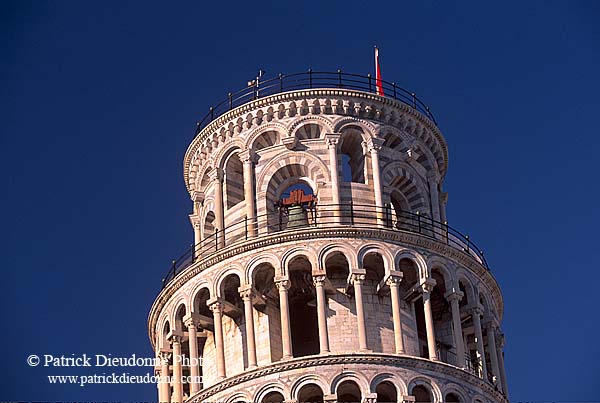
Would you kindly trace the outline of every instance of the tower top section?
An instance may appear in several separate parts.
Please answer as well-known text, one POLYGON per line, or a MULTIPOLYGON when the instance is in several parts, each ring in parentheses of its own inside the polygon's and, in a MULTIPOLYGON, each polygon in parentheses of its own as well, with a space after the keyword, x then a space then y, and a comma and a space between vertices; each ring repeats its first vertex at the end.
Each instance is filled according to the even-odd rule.
POLYGON ((210 107, 208 113, 198 122, 194 137, 184 157, 184 179, 190 195, 194 198, 194 192, 200 189, 201 173, 209 166, 218 168, 219 162, 214 160, 216 148, 222 143, 236 140, 240 149, 248 151, 248 158, 252 157, 256 147, 252 143, 257 135, 267 130, 279 131, 278 140, 292 149, 296 143, 294 129, 299 129, 302 124, 297 118, 303 116, 321 121, 321 131, 325 134, 336 134, 346 123, 342 117, 360 118, 369 127, 371 135, 383 140, 390 130, 398 130, 412 138, 405 142, 415 146, 406 150, 409 157, 413 154, 431 154, 426 157, 434 161, 439 175, 444 178, 447 168, 448 158, 447 145, 431 109, 412 92, 400 87, 395 83, 376 79, 369 74, 363 75, 344 73, 340 70, 333 72, 318 72, 310 70, 306 72, 282 75, 266 80, 255 79, 244 89, 228 94, 226 99, 210 107), (377 94, 383 92, 384 96, 377 94))

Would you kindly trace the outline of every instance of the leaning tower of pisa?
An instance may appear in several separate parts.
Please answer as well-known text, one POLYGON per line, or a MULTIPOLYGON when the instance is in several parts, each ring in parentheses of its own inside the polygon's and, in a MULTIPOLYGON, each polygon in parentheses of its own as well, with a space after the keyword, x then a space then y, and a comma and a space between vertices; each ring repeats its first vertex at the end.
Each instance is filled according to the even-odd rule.
POLYGON ((385 81, 382 96, 371 77, 335 72, 310 72, 280 76, 254 83, 212 107, 199 125, 184 157, 184 181, 193 203, 190 221, 194 231, 194 243, 172 264, 149 314, 148 331, 159 364, 155 369, 165 382, 158 383, 158 397, 161 402, 408 402, 508 402, 503 353, 504 338, 500 327, 503 311, 502 293, 483 255, 469 238, 447 224, 446 211, 447 194, 441 189, 448 163, 447 144, 430 110, 414 94, 385 81))

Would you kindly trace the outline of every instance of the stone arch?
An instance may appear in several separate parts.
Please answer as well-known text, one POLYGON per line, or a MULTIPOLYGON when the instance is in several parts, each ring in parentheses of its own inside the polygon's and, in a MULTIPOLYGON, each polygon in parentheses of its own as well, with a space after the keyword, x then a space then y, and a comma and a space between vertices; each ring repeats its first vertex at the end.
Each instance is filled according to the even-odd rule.
POLYGON ((256 270, 260 265, 265 263, 269 264, 273 267, 276 276, 283 275, 282 268, 281 270, 282 265, 280 260, 275 254, 267 253, 263 253, 258 256, 254 257, 247 263, 244 271, 245 273, 244 277, 246 284, 254 284, 254 275, 256 270))
POLYGON ((432 380, 419 375, 410 380, 408 383, 408 391, 410 396, 413 392, 413 389, 418 386, 422 386, 428 389, 430 394, 432 403, 442 403, 442 395, 440 390, 437 384, 432 380))
POLYGON ((467 398, 467 394, 464 390, 460 385, 454 383, 450 383, 445 385, 442 392, 444 399, 443 401, 446 402, 447 400, 447 396, 452 393, 453 394, 457 395, 461 403, 466 403, 470 400, 468 399, 467 398))
POLYGON ((205 191, 209 184, 210 184, 210 180, 208 174, 213 168, 213 160, 207 160, 198 170, 198 175, 194 178, 194 182, 195 186, 192 190, 205 191))
POLYGON ((207 301, 214 297, 214 294, 212 290, 212 284, 206 281, 203 281, 197 285, 191 294, 191 301, 190 306, 193 313, 204 315, 202 316, 212 317, 210 310, 206 304, 207 301))
POLYGON ((330 394, 337 394, 338 387, 345 381, 354 381, 358 386, 360 390, 362 396, 364 397, 365 393, 369 390, 369 383, 363 374, 353 371, 346 371, 339 374, 332 379, 331 383, 330 394))
POLYGON ((385 197, 392 203, 397 215, 401 214, 396 210, 409 208, 409 212, 418 212, 429 214, 428 191, 423 181, 413 168, 401 161, 394 161, 386 165, 382 170, 381 176, 384 189, 385 197), (394 191, 398 192, 402 195, 404 200, 408 202, 408 206, 402 206, 394 201, 395 199, 394 191))
POLYGON ((225 403, 237 403, 241 402, 248 403, 252 401, 252 400, 248 392, 238 392, 233 395, 227 399, 226 398, 225 403))
POLYGON ((172 306, 173 306, 170 317, 170 321, 172 325, 172 330, 183 332, 183 324, 181 320, 189 310, 189 309, 186 305, 185 299, 182 295, 172 306))
POLYGON ((240 158, 239 153, 240 149, 236 147, 237 148, 230 148, 229 153, 225 154, 222 161, 224 177, 223 178, 223 187, 222 191, 223 195, 223 204, 226 211, 230 209, 239 203, 245 200, 244 190, 243 164, 240 158))
POLYGON ((448 265, 446 261, 442 258, 434 255, 435 256, 430 256, 427 260, 427 265, 429 276, 431 276, 433 269, 438 270, 442 275, 444 279, 444 287, 448 290, 452 290, 455 286, 456 281, 452 271, 448 269, 448 265))
POLYGON ((394 385, 396 389, 397 395, 399 398, 408 394, 407 391, 407 387, 403 380, 399 377, 391 373, 380 373, 373 377, 370 383, 370 387, 369 389, 371 393, 375 393, 378 385, 383 382, 388 381, 394 385))
POLYGON ((161 319, 157 322, 156 333, 158 340, 156 351, 160 351, 162 349, 168 349, 169 347, 168 343, 167 336, 170 331, 171 327, 171 322, 168 315, 166 311, 162 313, 161 319))
POLYGON ((289 275, 289 263, 297 257, 304 256, 310 263, 312 267, 313 272, 318 269, 317 254, 313 248, 305 246, 299 246, 286 250, 281 258, 281 263, 282 275, 287 276, 289 275))
POLYGON ((189 294, 187 304, 190 308, 190 312, 196 312, 194 304, 196 296, 200 290, 204 289, 208 290, 209 298, 213 296, 212 291, 213 285, 211 281, 205 277, 201 277, 203 278, 197 280, 198 282, 194 284, 194 285, 189 294))
POLYGON ((240 266, 236 265, 230 265, 224 269, 219 272, 215 277, 216 278, 214 291, 214 295, 219 298, 223 298, 222 291, 223 282, 228 276, 233 275, 237 276, 242 285, 244 277, 244 270, 240 266))
MULTIPOLYGON (((269 189, 270 182, 274 180, 275 175, 284 168, 294 165, 304 167, 304 169, 300 169, 304 176, 310 179, 317 188, 312 190, 317 191, 320 183, 324 182, 326 183, 330 182, 330 175, 327 165, 317 157, 307 152, 295 151, 289 151, 282 154, 277 158, 271 160, 263 167, 257 181, 257 192, 266 193, 269 189)), ((275 179, 275 184, 281 184, 286 178, 275 179)))
POLYGON ((424 258, 418 253, 412 250, 404 249, 397 252, 394 257, 394 267, 399 267, 400 259, 408 259, 413 261, 416 266, 418 270, 418 278, 419 282, 422 282, 428 278, 427 268, 427 264, 424 258))
POLYGON ((478 300, 477 299, 475 293, 475 289, 469 275, 463 269, 459 269, 456 273, 457 282, 458 290, 465 292, 465 296, 463 297, 463 301, 461 301, 461 305, 466 303, 470 304, 478 300), (464 288, 464 291, 462 289, 461 284, 464 288))
POLYGON ((226 160, 230 157, 232 153, 238 152, 245 149, 245 143, 239 139, 234 139, 229 141, 226 145, 222 146, 212 158, 213 158, 215 162, 214 166, 217 168, 224 169, 226 160))
MULTIPOLYGON (((276 144, 280 143, 281 139, 288 136, 289 132, 285 125, 275 122, 272 122, 262 125, 255 129, 246 136, 245 143, 245 148, 254 150, 261 149, 256 147, 257 141, 262 135, 266 133, 271 132, 277 133, 277 142, 276 144)), ((266 141, 263 145, 271 143, 270 141, 266 141)))
POLYGON ((389 275, 390 271, 393 270, 393 266, 394 258, 392 254, 387 250, 376 244, 368 244, 361 246, 357 253, 357 257, 358 267, 363 268, 363 264, 365 256, 371 253, 375 253, 380 254, 382 258, 384 263, 385 275, 389 275))
POLYGON ((331 121, 323 117, 319 116, 312 115, 298 119, 296 119, 289 125, 288 129, 289 137, 297 137, 297 133, 300 128, 308 124, 317 124, 320 128, 320 138, 322 138, 325 133, 330 132, 334 132, 334 127, 331 121))
POLYGON ((496 316, 494 306, 491 301, 489 295, 490 295, 488 290, 480 284, 477 288, 478 302, 483 305, 484 311, 484 315, 495 320, 496 316))
POLYGON ((437 160, 427 144, 423 143, 421 139, 409 135, 396 127, 386 125, 378 128, 377 132, 377 136, 385 140, 383 145, 389 148, 403 152, 409 149, 418 149, 419 157, 415 162, 420 170, 429 171, 438 171, 438 164, 437 160), (404 145, 399 150, 398 147, 400 144, 404 145))
POLYGON ((371 137, 375 137, 375 134, 377 131, 376 127, 370 122, 366 120, 361 119, 354 117, 343 117, 333 121, 333 132, 339 133, 345 128, 350 125, 354 125, 358 126, 362 128, 364 133, 363 138, 364 141, 368 141, 371 137))
POLYGON ((328 384, 324 377, 316 373, 302 376, 295 381, 292 386, 290 390, 290 394, 292 399, 298 401, 299 397, 299 393, 303 387, 312 384, 317 385, 321 390, 324 395, 328 388, 327 386, 328 384))
POLYGON ((262 403, 263 399, 271 392, 278 392, 282 395, 284 399, 289 399, 289 395, 285 386, 285 385, 278 381, 271 381, 260 387, 255 393, 254 402, 257 403, 262 403))
POLYGON ((325 265, 329 256, 334 253, 340 253, 345 256, 348 262, 350 273, 358 267, 358 257, 355 251, 351 247, 341 244, 330 244, 325 246, 319 251, 318 256, 318 264, 321 271, 324 271, 326 267, 325 265))

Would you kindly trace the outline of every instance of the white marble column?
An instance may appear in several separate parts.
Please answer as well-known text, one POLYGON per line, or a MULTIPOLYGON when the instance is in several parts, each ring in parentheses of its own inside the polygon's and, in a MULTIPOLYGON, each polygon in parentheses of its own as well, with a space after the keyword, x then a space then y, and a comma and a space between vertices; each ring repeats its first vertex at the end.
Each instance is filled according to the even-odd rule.
POLYGON ((487 381, 487 368, 485 356, 483 340, 481 324, 481 316, 483 312, 480 307, 475 307, 470 310, 473 321, 475 332, 477 351, 480 360, 481 368, 481 375, 484 380, 487 381))
POLYGON ((384 225, 383 193, 381 180, 379 158, 378 153, 383 144, 384 139, 372 138, 367 142, 367 146, 370 153, 372 166, 373 182, 376 209, 377 211, 378 224, 382 226, 384 225))
POLYGON ((453 328, 453 334, 457 357, 456 365, 464 369, 466 365, 465 356, 465 351, 463 334, 461 320, 459 303, 465 294, 462 292, 453 290, 445 295, 446 299, 450 302, 453 328))
POLYGON ((190 390, 191 396, 200 390, 200 382, 199 360, 197 336, 197 332, 198 322, 190 315, 186 315, 184 322, 188 330, 188 337, 189 355, 191 380, 190 385, 190 390))
POLYGON ((169 364, 169 360, 172 353, 165 351, 159 353, 160 362, 161 362, 160 372, 159 395, 159 403, 169 403, 171 399, 170 375, 169 364))
POLYGON ((244 199, 246 210, 246 215, 248 222, 248 236, 252 237, 256 236, 257 229, 256 216, 256 210, 254 169, 254 165, 256 161, 256 155, 250 148, 239 153, 239 156, 243 164, 244 197, 244 199))
POLYGON ((337 154, 337 146, 339 142, 340 134, 325 134, 329 155, 329 160, 331 176, 331 180, 332 202, 334 206, 332 206, 335 224, 340 222, 340 208, 341 200, 340 196, 339 173, 337 154))
POLYGON ((424 307, 424 312, 426 329, 428 346, 429 358, 431 360, 437 361, 438 359, 436 349, 435 331, 434 327, 432 311, 430 297, 431 299, 431 293, 435 284, 435 280, 431 279, 427 279, 421 286, 422 295, 424 307))
POLYGON ((330 352, 328 337, 326 310, 327 303, 324 285, 326 277, 325 275, 319 275, 317 276, 313 276, 313 282, 315 286, 317 303, 318 328, 319 334, 320 353, 322 354, 330 352))
POLYGON ((509 399, 507 379, 505 370, 504 359, 503 349, 505 341, 504 333, 499 332, 499 336, 497 342, 497 354, 499 365, 501 382, 504 395, 506 396, 507 400, 509 399))
POLYGON ((488 343, 488 350, 489 350, 492 375, 495 379, 495 384, 502 393, 502 382, 497 353, 495 335, 497 326, 494 322, 494 320, 490 320, 485 324, 488 343))
POLYGON ((173 354, 173 390, 172 403, 179 403, 183 402, 182 365, 181 344, 182 336, 173 335, 170 340, 171 342, 173 354))
POLYGON ((288 291, 291 285, 290 281, 287 279, 280 279, 275 281, 275 283, 279 291, 281 323, 282 341, 283 359, 289 359, 293 357, 292 349, 291 328, 288 301, 288 291))
POLYGON ((351 274, 351 281, 354 288, 354 294, 356 306, 357 323, 358 327, 359 349, 362 351, 368 351, 365 317, 364 314, 363 291, 362 287, 366 276, 365 274, 351 274))
POLYGON ((193 213, 189 216, 194 232, 194 245, 198 245, 203 238, 202 224, 202 207, 204 200, 204 192, 194 191, 192 196, 193 206, 193 213))
MULTIPOLYGON (((225 237, 224 230, 225 226, 224 221, 223 187, 223 182, 224 174, 223 170, 219 168, 216 168, 210 171, 209 177, 213 183, 214 195, 214 201, 215 227, 218 231, 218 239, 217 243, 219 249, 225 246, 225 237)), ((205 234, 206 237, 212 234, 205 234)))
POLYGON ((248 369, 256 368, 257 364, 257 359, 255 337, 253 311, 254 309, 253 304, 253 290, 250 285, 239 287, 239 292, 244 304, 244 313, 248 359, 248 369))
POLYGON ((217 375, 219 379, 224 379, 226 376, 225 357, 225 353, 223 331, 222 323, 223 307, 221 303, 217 301, 210 303, 209 307, 213 313, 214 331, 214 337, 215 341, 216 353, 217 375))
POLYGON ((389 276, 386 282, 390 289, 394 330, 395 348, 396 354, 404 354, 405 352, 404 348, 400 301, 400 284, 402 280, 402 272, 399 272, 398 275, 393 275, 389 276))

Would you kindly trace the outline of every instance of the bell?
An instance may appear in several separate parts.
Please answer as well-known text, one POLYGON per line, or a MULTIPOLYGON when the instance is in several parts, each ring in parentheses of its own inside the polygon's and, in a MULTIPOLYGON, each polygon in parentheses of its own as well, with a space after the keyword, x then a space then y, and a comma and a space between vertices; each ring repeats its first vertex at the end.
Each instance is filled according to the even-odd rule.
POLYGON ((287 228, 295 228, 299 227, 308 226, 308 215, 306 210, 300 205, 295 205, 288 208, 288 223, 287 228))

